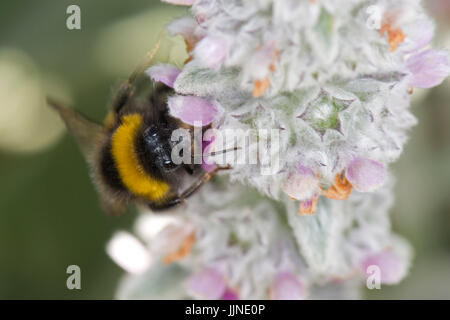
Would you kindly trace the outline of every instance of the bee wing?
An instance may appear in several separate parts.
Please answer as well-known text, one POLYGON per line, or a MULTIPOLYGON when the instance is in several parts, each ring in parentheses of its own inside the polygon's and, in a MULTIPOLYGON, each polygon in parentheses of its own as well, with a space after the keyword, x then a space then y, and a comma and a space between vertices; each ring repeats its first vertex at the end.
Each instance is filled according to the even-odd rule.
POLYGON ((79 113, 72 109, 64 106, 51 98, 47 98, 47 102, 60 116, 65 123, 68 130, 77 142, 88 164, 92 166, 96 163, 96 155, 99 147, 105 140, 107 136, 103 126, 88 119, 79 113))
POLYGON ((50 98, 47 98, 47 102, 53 109, 57 111, 60 116, 65 123, 68 130, 75 139, 81 150, 83 155, 91 170, 91 177, 98 191, 102 208, 106 213, 113 216, 117 216, 123 211, 126 201, 112 195, 103 182, 100 174, 98 160, 100 148, 107 139, 107 135, 104 127, 88 119, 79 113, 72 109, 64 106, 50 98))

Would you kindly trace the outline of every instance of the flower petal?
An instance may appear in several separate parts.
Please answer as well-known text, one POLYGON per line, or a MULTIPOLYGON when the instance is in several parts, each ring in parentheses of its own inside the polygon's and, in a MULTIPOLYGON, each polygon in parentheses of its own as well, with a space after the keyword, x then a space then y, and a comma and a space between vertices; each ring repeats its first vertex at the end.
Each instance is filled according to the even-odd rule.
POLYGON ((178 5, 189 6, 193 5, 196 0, 161 0, 164 2, 169 3, 174 5, 178 5))
POLYGON ((429 44, 433 38, 434 34, 434 24, 429 20, 421 20, 416 23, 411 24, 409 28, 405 29, 407 36, 404 42, 401 47, 401 50, 405 53, 412 53, 423 48, 429 44))
POLYGON ((195 240, 195 230, 193 226, 186 221, 181 220, 164 227, 153 240, 150 246, 152 253, 153 253, 159 256, 163 256, 165 261, 168 263, 172 259, 167 259, 167 257, 177 257, 181 258, 188 254, 195 240))
POLYGON ((176 35, 180 35, 184 37, 184 38, 188 38, 190 36, 194 33, 197 26, 197 23, 195 19, 188 17, 184 17, 177 19, 167 25, 167 29, 172 36, 176 35))
POLYGON ((383 184, 386 177, 386 171, 384 166, 380 163, 376 161, 364 158, 356 157, 350 164, 346 171, 346 176, 347 180, 351 183, 355 190, 362 192, 370 192, 374 190, 383 184))
POLYGON ((295 275, 290 272, 280 272, 276 277, 271 287, 270 291, 271 299, 276 300, 304 300, 304 295, 301 283, 295 275))
POLYGON ((294 199, 304 201, 308 201, 314 198, 320 191, 319 182, 316 176, 312 170, 300 164, 298 164, 294 171, 290 173, 287 179, 283 185, 283 191, 290 197, 294 199))
POLYGON ((239 298, 237 294, 231 289, 227 287, 224 293, 221 298, 223 300, 238 300, 239 298))
POLYGON ((178 218, 170 215, 163 215, 152 213, 148 213, 139 215, 135 224, 134 228, 136 233, 138 237, 147 243, 152 243, 156 236, 166 227, 172 224, 180 223, 179 222, 178 218))
POLYGON ((219 272, 212 268, 207 268, 191 276, 188 280, 187 285, 187 289, 190 295, 199 299, 209 299, 214 300, 219 299, 225 295, 226 291, 226 285, 223 276, 219 272))
POLYGON ((141 242, 139 242, 132 234, 125 232, 117 232, 112 238, 107 245, 106 249, 107 253, 116 264, 123 268, 127 272, 136 274, 144 272, 149 267, 151 262, 151 258, 148 251, 141 242))
POLYGON ((253 54, 247 66, 249 72, 251 76, 254 80, 259 80, 266 79, 274 70, 274 66, 279 55, 276 45, 274 41, 269 41, 266 43, 253 54))
POLYGON ((151 67, 146 70, 146 72, 152 80, 157 82, 161 82, 168 86, 172 88, 174 87, 174 83, 176 79, 181 71, 181 70, 176 67, 173 66, 168 64, 159 64, 161 65, 156 65, 151 67))
POLYGON ((218 112, 216 106, 211 102, 203 98, 198 97, 194 96, 171 96, 168 101, 168 105, 171 115, 183 121, 184 123, 197 126, 205 126, 211 123, 214 119, 218 112))
POLYGON ((315 213, 317 209, 317 205, 319 196, 317 194, 315 197, 309 200, 303 201, 301 201, 299 207, 298 214, 303 215, 311 215, 315 213))
POLYGON ((408 58, 406 62, 408 70, 411 72, 411 76, 410 85, 414 87, 423 88, 430 88, 439 85, 443 80, 449 76, 450 72, 450 62, 447 52, 437 50, 429 49, 416 54, 408 58))
POLYGON ((181 35, 185 40, 187 47, 188 53, 193 49, 195 45, 200 39, 204 37, 204 30, 198 28, 198 24, 196 20, 192 18, 188 17, 182 17, 182 18, 175 20, 168 25, 167 29, 172 36, 181 35))
POLYGON ((400 257, 395 254, 392 250, 388 249, 380 252, 366 257, 362 264, 362 268, 364 273, 368 272, 368 268, 372 266, 377 266, 380 270, 380 282, 383 284, 397 284, 403 279, 407 272, 407 264, 402 261, 400 257))
POLYGON ((204 66, 213 69, 219 68, 224 61, 226 57, 227 51, 227 44, 225 40, 217 37, 209 36, 205 38, 198 42, 194 50, 194 55, 197 60, 204 66))

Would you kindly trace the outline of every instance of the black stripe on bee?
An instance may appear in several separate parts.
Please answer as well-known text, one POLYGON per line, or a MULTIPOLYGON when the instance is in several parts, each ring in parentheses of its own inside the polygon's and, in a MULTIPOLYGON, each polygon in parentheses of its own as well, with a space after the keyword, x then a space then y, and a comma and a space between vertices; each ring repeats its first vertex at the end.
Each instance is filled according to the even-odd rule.
POLYGON ((111 149, 111 144, 109 143, 104 146, 101 156, 100 167, 102 178, 103 176, 104 181, 109 187, 115 191, 127 192, 126 188, 123 184, 120 178, 119 174, 112 156, 111 149))

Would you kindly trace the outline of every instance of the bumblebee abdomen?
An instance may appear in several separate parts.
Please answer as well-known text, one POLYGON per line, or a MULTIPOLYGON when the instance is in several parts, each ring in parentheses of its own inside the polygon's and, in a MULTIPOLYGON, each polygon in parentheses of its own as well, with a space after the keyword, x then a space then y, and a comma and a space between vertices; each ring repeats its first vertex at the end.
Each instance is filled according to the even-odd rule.
POLYGON ((121 179, 111 152, 111 145, 108 143, 103 149, 101 153, 100 166, 100 172, 103 179, 106 184, 116 193, 118 192, 123 193, 127 193, 128 191, 126 187, 123 183, 121 179))

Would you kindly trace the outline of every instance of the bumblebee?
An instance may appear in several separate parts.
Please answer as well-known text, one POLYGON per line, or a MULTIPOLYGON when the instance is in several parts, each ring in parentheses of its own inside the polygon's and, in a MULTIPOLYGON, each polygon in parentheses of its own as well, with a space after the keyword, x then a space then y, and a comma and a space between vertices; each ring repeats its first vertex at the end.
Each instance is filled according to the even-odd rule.
POLYGON ((118 215, 130 203, 138 203, 146 205, 155 211, 161 211, 177 205, 193 194, 220 169, 209 173, 202 170, 200 165, 190 164, 175 164, 170 157, 174 143, 171 139, 171 134, 175 129, 182 128, 189 129, 192 135, 193 128, 170 116, 167 105, 167 97, 173 93, 173 89, 161 83, 155 83, 143 72, 143 68, 138 68, 129 79, 121 84, 113 97, 109 112, 103 124, 96 123, 77 112, 60 104, 49 97, 47 103, 56 110, 77 142, 89 166, 91 177, 98 191, 102 208, 111 215, 118 215))

